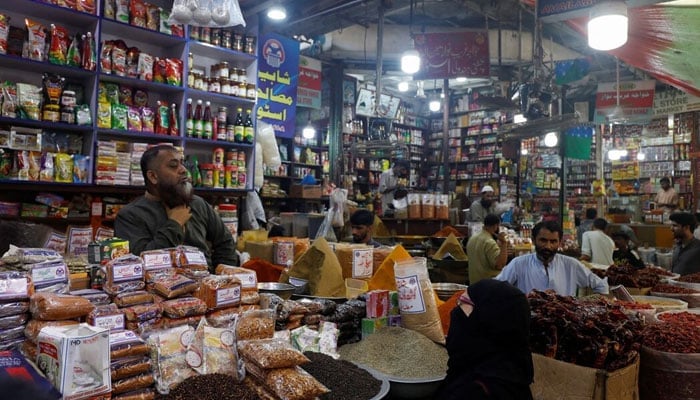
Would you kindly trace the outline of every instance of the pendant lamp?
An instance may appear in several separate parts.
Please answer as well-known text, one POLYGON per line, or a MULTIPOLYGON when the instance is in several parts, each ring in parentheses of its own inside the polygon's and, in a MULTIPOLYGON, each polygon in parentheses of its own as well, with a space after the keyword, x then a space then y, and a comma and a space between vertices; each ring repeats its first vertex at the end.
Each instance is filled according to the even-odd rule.
POLYGON ((589 21, 587 26, 588 32, 588 45, 593 49, 605 51, 612 50, 621 47, 627 42, 628 34, 628 22, 627 7, 624 1, 616 0, 608 1, 604 0, 598 2, 591 7, 589 21))

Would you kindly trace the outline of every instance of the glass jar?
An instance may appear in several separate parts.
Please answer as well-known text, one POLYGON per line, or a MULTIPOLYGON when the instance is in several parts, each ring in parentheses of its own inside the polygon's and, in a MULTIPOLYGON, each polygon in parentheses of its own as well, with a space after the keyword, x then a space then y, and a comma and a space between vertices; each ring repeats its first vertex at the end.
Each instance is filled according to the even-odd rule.
POLYGON ((75 91, 69 90, 65 90, 62 92, 61 101, 61 106, 68 107, 75 107, 76 105, 76 95, 75 91))
POLYGON ((203 89, 204 85, 204 79, 203 74, 199 73, 195 73, 194 76, 194 88, 198 90, 205 90, 203 89))
POLYGON ((190 25, 189 27, 190 39, 195 40, 200 40, 200 27, 190 25))
POLYGON ((229 77, 231 79, 234 81, 238 81, 239 79, 239 70, 236 68, 230 68, 229 77))
POLYGON ((211 43, 211 28, 209 27, 201 27, 200 30, 200 41, 207 43, 211 43))
POLYGON ((241 82, 238 83, 238 92, 237 96, 242 97, 246 97, 247 95, 247 85, 246 83, 241 81, 241 82))
POLYGON ((244 48, 244 52, 250 54, 255 54, 255 40, 256 40, 255 36, 246 35, 245 40, 244 48))
POLYGON ((219 78, 219 80, 221 88, 221 93, 226 95, 230 95, 231 93, 231 86, 228 79, 224 77, 219 78))
POLYGON ((244 48, 243 35, 240 33, 236 32, 234 33, 233 34, 233 38, 232 49, 236 51, 242 52, 244 48))
POLYGON ((209 77, 204 77, 203 79, 203 83, 202 88, 201 90, 205 91, 209 91, 210 78, 209 77))
POLYGON ((230 76, 230 72, 229 63, 225 61, 224 61, 219 64, 218 65, 218 77, 223 77, 227 78, 230 76))
POLYGON ((228 80, 231 85, 231 91, 230 95, 233 96, 238 96, 239 91, 238 88, 238 82, 237 82, 232 79, 230 79, 228 80))
POLYGON ((238 76, 238 81, 245 83, 247 83, 247 73, 246 69, 239 69, 238 76))
POLYGON ((209 80, 209 84, 208 91, 214 93, 220 93, 221 91, 219 80, 219 78, 215 77, 211 77, 209 80))
POLYGON ((221 46, 225 48, 231 48, 232 44, 232 32, 229 30, 225 30, 225 28, 222 32, 221 46))
POLYGON ((251 99, 255 99, 256 97, 256 88, 255 84, 250 83, 246 85, 246 97, 251 99))
POLYGON ((211 41, 210 43, 215 46, 221 46, 220 29, 221 28, 211 28, 211 41))

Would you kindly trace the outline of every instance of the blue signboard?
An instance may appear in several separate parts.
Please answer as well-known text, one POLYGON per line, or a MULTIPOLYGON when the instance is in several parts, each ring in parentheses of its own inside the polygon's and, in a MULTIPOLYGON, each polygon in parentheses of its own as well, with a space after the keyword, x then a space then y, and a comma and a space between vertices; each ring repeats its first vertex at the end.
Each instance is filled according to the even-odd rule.
POLYGON ((257 97, 256 119, 272 124, 276 137, 292 138, 295 134, 295 117, 299 64, 299 42, 273 33, 263 35, 258 42, 258 56, 257 97))

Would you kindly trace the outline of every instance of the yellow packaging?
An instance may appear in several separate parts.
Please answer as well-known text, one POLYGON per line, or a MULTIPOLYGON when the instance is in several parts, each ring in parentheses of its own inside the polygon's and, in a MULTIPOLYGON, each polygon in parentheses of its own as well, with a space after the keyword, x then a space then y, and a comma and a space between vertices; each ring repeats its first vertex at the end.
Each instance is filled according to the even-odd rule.
POLYGON ((111 129, 112 125, 111 117, 112 113, 111 108, 111 104, 107 102, 98 102, 97 119, 97 128, 111 129))

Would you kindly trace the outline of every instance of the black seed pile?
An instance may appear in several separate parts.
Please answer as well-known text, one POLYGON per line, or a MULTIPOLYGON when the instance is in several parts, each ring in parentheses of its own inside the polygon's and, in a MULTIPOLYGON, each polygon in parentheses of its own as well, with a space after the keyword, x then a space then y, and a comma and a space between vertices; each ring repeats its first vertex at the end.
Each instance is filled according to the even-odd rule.
POLYGON ((206 374, 204 375, 198 375, 187 379, 181 383, 167 395, 159 395, 156 399, 163 400, 260 400, 255 391, 244 384, 236 383, 232 377, 224 374, 206 374))
POLYGON ((308 357, 311 361, 310 363, 302 364, 301 367, 314 377, 321 383, 331 390, 331 392, 320 396, 320 400, 367 400, 372 398, 378 394, 381 388, 382 381, 377 379, 365 370, 348 361, 342 360, 336 360, 329 356, 321 353, 311 352, 305 352, 304 355, 308 357))

